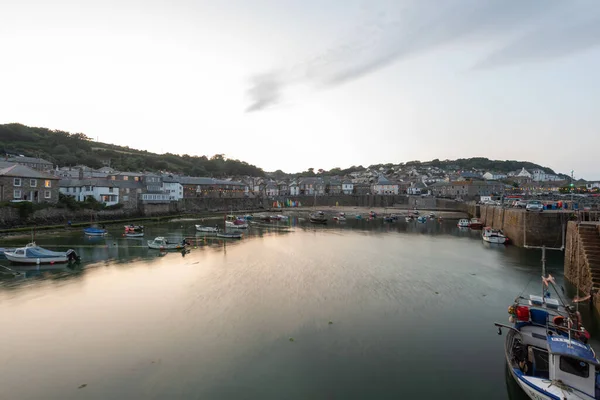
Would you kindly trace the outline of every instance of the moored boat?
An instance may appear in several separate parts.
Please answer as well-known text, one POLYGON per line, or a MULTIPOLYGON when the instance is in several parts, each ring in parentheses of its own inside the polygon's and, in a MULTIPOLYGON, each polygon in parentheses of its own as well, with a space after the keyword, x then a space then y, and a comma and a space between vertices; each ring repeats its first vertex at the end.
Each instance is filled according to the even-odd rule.
POLYGON ((324 213, 325 212, 320 211, 316 211, 316 212, 310 214, 309 218, 310 222, 320 224, 326 224, 327 222, 327 218, 324 213))
POLYGON ((474 229, 479 229, 483 228, 483 225, 481 221, 477 218, 472 218, 469 222, 469 228, 474 229))
POLYGON ((463 228, 463 227, 465 228, 469 227, 469 220, 465 218, 463 218, 458 221, 457 226, 463 228))
POLYGON ((15 250, 14 248, 0 248, 0 259, 6 259, 6 258, 4 254, 5 251, 11 252, 15 250))
POLYGON ((196 231, 200 232, 211 233, 215 233, 219 231, 218 227, 213 227, 202 225, 195 225, 196 231))
POLYGON ((14 249, 14 251, 5 251, 5 255, 8 260, 14 263, 31 264, 48 264, 72 262, 80 259, 74 250, 70 249, 64 252, 57 252, 45 249, 36 245, 35 243, 30 243, 23 247, 14 249))
POLYGON ((427 221, 427 217, 425 216, 419 216, 417 219, 418 222, 422 223, 426 223, 427 221))
POLYGON ((341 222, 346 221, 345 213, 344 212, 340 212, 340 213, 332 218, 334 221, 341 222))
POLYGON ((144 227, 145 226, 140 225, 136 225, 130 224, 132 225, 125 225, 124 227, 126 232, 130 232, 143 231, 144 227))
POLYGON ((237 219, 233 221, 225 221, 226 226, 230 228, 241 229, 246 229, 248 228, 248 224, 246 221, 238 219, 237 219))
POLYGON ((185 241, 179 242, 169 242, 166 238, 162 237, 156 237, 156 238, 148 242, 148 246, 150 249, 169 250, 180 250, 186 247, 185 241))
POLYGON ((506 243, 507 239, 506 237, 501 230, 492 229, 491 227, 485 227, 482 232, 482 239, 487 242, 489 243, 502 244, 506 243))
POLYGON ((405 221, 407 222, 411 222, 414 221, 414 217, 411 215, 409 215, 405 217, 405 221))
POLYGON ((215 235, 219 238, 234 239, 241 239, 243 236, 243 234, 239 232, 219 232, 215 235))
POLYGON ((494 323, 498 328, 498 334, 502 335, 502 329, 507 329, 504 349, 506 361, 511 375, 529 398, 534 399, 575 400, 600 398, 599 376, 597 371, 600 365, 594 351, 588 343, 589 334, 582 325, 581 316, 574 306, 564 304, 551 275, 545 276, 545 248, 542 252, 542 296, 531 295, 527 298, 518 296, 509 308, 509 324, 494 323), (550 295, 550 287, 557 294, 556 300, 550 295))
POLYGON ((124 234, 125 237, 132 238, 137 238, 144 237, 144 233, 143 232, 127 231, 124 234))
POLYGON ((102 228, 92 227, 87 227, 89 228, 84 228, 84 233, 89 236, 103 236, 107 234, 107 230, 102 228))

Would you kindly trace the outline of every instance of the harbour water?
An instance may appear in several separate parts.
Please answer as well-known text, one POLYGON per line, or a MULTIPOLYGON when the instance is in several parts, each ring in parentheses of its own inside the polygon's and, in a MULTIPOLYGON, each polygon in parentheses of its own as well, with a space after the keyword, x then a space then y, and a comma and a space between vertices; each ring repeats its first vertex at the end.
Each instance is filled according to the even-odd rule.
MULTIPOLYGON (((164 255, 146 248, 146 240, 162 235, 177 240, 195 235, 193 220, 180 220, 146 227, 145 239, 125 239, 119 227, 111 228, 108 238, 85 239, 81 231, 35 238, 38 244, 51 249, 74 248, 83 259, 80 267, 55 266, 22 268, 24 277, 0 282, 0 397, 8 399, 274 399, 527 399, 507 374, 503 352, 504 336, 497 336, 493 322, 508 322, 507 308, 517 295, 541 292, 540 251, 482 243, 479 232, 455 227, 456 221, 417 223, 348 220, 345 224, 312 225, 292 218, 289 222, 252 224, 244 240, 234 241, 199 238, 188 254, 175 252, 164 255)), ((561 252, 548 252, 547 269, 563 285, 561 252)), ((597 350, 598 323, 586 304, 580 308, 597 350)), ((19 240, 0 243, 0 247, 24 243, 19 240)))

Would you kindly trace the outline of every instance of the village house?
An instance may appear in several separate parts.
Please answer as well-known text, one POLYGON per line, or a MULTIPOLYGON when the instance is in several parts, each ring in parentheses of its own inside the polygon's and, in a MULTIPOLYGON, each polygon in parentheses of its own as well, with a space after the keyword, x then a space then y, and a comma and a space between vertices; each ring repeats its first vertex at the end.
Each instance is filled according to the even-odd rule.
POLYGON ((235 197, 239 198, 245 196, 245 189, 246 185, 242 182, 221 180, 203 177, 180 177, 180 182, 183 187, 183 198, 211 197, 209 198, 235 197))
POLYGON ((507 177, 507 175, 502 173, 490 172, 489 171, 482 175, 482 177, 486 180, 499 180, 506 179, 507 177))
POLYGON ((267 182, 265 187, 266 195, 269 197, 274 197, 279 195, 279 190, 277 185, 276 182, 272 181, 268 181, 270 182, 267 182))
POLYGON ((59 183, 61 193, 67 196, 74 197, 77 201, 81 202, 85 201, 87 197, 93 197, 95 200, 108 206, 114 205, 119 203, 119 189, 113 180, 105 179, 62 179, 59 183))
POLYGON ((353 186, 353 191, 358 195, 369 195, 371 192, 371 185, 366 183, 354 183, 353 186))
POLYGON ((427 192, 427 186, 422 182, 414 182, 411 186, 406 189, 406 193, 410 195, 419 195, 423 194, 427 192))
POLYGON ((172 175, 163 176, 162 181, 162 187, 164 192, 168 194, 171 201, 177 201, 183 198, 183 187, 179 181, 179 178, 172 175))
POLYGON ((344 180, 342 183, 342 192, 347 195, 353 194, 353 192, 354 184, 349 180, 344 180))
POLYGON ((55 203, 58 201, 59 187, 58 183, 60 179, 51 175, 21 164, 11 164, 3 162, 0 166, 0 201, 27 201, 37 203, 55 203))
POLYGON ((439 182, 429 187, 434 196, 456 198, 456 197, 465 198, 474 198, 477 196, 482 196, 499 195, 504 193, 506 185, 500 182, 490 181, 457 181, 453 182, 439 182))
POLYGON ((542 182, 553 181, 557 181, 561 180, 561 178, 555 174, 551 174, 547 173, 540 169, 534 169, 531 173, 531 177, 534 182, 542 182))
POLYGON ((317 178, 312 177, 308 177, 306 178, 301 178, 299 181, 300 195, 314 195, 317 189, 317 184, 319 183, 319 179, 317 178))
POLYGON ((379 175, 377 182, 372 185, 372 193, 378 195, 397 195, 399 190, 398 188, 398 184, 389 180, 384 175, 379 175))
POLYGON ((300 188, 296 181, 292 181, 289 186, 289 194, 292 196, 298 196, 300 193, 300 188))
POLYGON ((278 189, 278 194, 281 196, 285 196, 289 195, 289 187, 287 182, 285 181, 281 181, 277 183, 278 189))

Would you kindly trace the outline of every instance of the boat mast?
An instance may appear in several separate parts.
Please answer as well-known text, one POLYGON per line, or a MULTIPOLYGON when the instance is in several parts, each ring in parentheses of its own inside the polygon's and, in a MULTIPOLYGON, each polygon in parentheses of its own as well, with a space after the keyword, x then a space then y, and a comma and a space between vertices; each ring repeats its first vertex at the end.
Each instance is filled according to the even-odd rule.
POLYGON ((542 246, 542 279, 542 303, 545 303, 545 285, 547 284, 545 280, 546 271, 545 268, 546 257, 545 256, 545 246, 542 246))

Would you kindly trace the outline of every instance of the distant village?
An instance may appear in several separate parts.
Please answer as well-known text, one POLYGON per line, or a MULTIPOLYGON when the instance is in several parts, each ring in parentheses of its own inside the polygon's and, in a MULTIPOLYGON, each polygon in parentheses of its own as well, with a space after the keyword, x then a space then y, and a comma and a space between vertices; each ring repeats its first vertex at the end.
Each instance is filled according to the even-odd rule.
POLYGON ((580 180, 573 182, 537 169, 529 171, 525 169, 504 173, 493 171, 462 171, 457 168, 442 168, 430 166, 394 166, 390 168, 367 169, 342 176, 327 176, 319 173, 314 176, 298 176, 282 179, 267 177, 236 176, 224 179, 184 176, 166 172, 157 173, 149 172, 117 171, 107 166, 95 170, 83 165, 60 168, 41 158, 18 156, 6 158, 0 162, 0 200, 13 202, 58 203, 60 193, 81 202, 90 197, 107 206, 121 205, 127 208, 135 208, 140 203, 167 203, 189 198, 230 198, 257 197, 277 199, 284 197, 348 195, 426 195, 463 200, 476 200, 482 196, 500 196, 508 194, 534 194, 557 193, 574 188, 581 192, 599 192, 600 183, 580 180))

